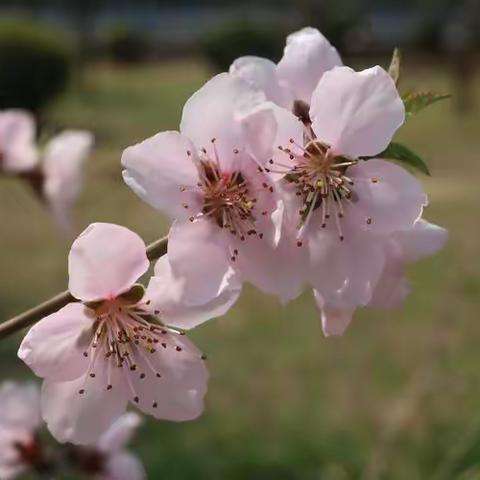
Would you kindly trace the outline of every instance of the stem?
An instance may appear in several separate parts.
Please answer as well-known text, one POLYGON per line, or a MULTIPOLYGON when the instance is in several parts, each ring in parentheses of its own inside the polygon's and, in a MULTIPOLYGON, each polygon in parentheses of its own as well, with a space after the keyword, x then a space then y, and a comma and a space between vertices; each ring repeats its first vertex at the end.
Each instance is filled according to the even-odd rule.
MULTIPOLYGON (((0 324, 0 340, 16 332, 32 325, 40 320, 44 317, 49 315, 55 312, 69 303, 80 301, 71 295, 69 291, 67 290, 32 308, 0 324)), ((167 253, 167 249, 168 237, 166 236, 149 245, 146 251, 148 259, 151 261, 158 259, 167 253)))

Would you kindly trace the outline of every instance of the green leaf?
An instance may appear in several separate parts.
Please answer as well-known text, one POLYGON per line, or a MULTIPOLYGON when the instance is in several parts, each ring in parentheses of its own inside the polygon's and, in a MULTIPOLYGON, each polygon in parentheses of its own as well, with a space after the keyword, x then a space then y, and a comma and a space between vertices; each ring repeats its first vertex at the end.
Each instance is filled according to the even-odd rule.
POLYGON ((411 92, 403 95, 402 97, 407 115, 411 115, 417 113, 427 107, 439 101, 450 98, 451 94, 446 93, 430 92, 411 92))
POLYGON ((399 48, 395 48, 393 52, 392 57, 389 68, 388 67, 388 72, 391 77, 396 85, 398 84, 400 77, 401 55, 399 48))
POLYGON ((430 172, 426 164, 417 154, 412 151, 407 147, 399 143, 392 142, 383 152, 376 156, 379 158, 396 160, 400 162, 404 163, 414 168, 427 175, 430 175, 430 172))

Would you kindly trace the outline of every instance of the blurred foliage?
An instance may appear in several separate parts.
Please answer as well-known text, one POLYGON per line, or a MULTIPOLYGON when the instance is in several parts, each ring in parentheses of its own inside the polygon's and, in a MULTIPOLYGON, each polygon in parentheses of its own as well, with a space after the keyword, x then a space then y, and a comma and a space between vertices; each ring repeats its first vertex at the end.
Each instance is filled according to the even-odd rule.
POLYGON ((32 23, 23 21, 23 22, 0 23, 0 108, 23 108, 38 112, 66 89, 71 73, 71 53, 62 32, 48 28, 32 23))
POLYGON ((152 49, 151 44, 147 35, 126 25, 121 24, 113 27, 105 33, 104 38, 105 49, 108 55, 115 61, 122 63, 137 63, 142 61, 149 57, 152 49))
POLYGON ((202 49, 208 61, 216 68, 222 71, 228 70, 229 66, 236 58, 247 55, 252 55, 270 58, 274 60, 278 60, 282 54, 284 42, 285 34, 281 29, 265 26, 262 27, 242 21, 227 23, 215 30, 208 33, 203 41, 202 49))

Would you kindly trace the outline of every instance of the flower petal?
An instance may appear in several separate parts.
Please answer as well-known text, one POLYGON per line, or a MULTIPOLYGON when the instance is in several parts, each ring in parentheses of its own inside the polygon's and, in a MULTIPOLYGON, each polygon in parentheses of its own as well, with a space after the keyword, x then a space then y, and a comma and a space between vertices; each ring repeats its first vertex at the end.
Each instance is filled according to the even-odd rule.
POLYGON ((149 262, 146 255, 146 248, 144 242, 137 234, 122 226, 104 223, 95 223, 86 228, 73 243, 69 256, 69 289, 73 296, 84 301, 90 301, 102 299, 113 299, 119 294, 128 290, 142 274, 146 272, 149 267, 149 262))
POLYGON ((306 281, 307 258, 303 249, 299 249, 296 244, 296 240, 284 232, 281 236, 277 247, 273 246, 257 238, 252 238, 244 243, 238 243, 237 248, 239 252, 236 262, 236 266, 243 280, 251 283, 256 287, 266 293, 278 296, 282 303, 287 303, 300 295, 306 281))
POLYGON ((286 83, 290 88, 296 100, 301 100, 310 104, 312 94, 323 74, 336 66, 342 65, 342 62, 336 50, 318 30, 310 27, 306 27, 288 36, 284 54, 277 67, 278 77, 286 83))
POLYGON ((126 391, 120 369, 112 368, 109 377, 107 363, 100 357, 95 364, 95 378, 83 376, 69 382, 56 382, 45 380, 42 387, 42 415, 50 431, 57 441, 63 443, 68 442, 76 444, 92 444, 97 442, 99 438, 125 410, 127 405, 126 391), (107 390, 109 384, 113 385, 113 389, 107 390), (82 394, 78 393, 83 390, 82 394))
POLYGON ((160 315, 163 321, 168 325, 184 329, 190 329, 212 318, 223 316, 237 300, 241 292, 241 285, 236 284, 230 285, 216 297, 204 304, 194 305, 189 305, 183 301, 183 296, 185 291, 184 282, 181 278, 177 278, 172 275, 170 263, 167 256, 163 256, 155 265, 155 274, 150 280, 144 299, 151 301, 151 307, 156 310, 160 310, 160 315))
POLYGON ((98 448, 104 452, 111 453, 119 451, 128 444, 140 425, 142 420, 141 416, 134 412, 127 412, 119 417, 110 427, 110 428, 103 433, 97 444, 98 448))
POLYGON ((0 428, 7 429, 16 429, 23 430, 27 432, 34 432, 39 426, 41 421, 40 412, 40 396, 39 387, 33 383, 19 384, 9 381, 1 383, 0 390, 0 428))
POLYGON ((70 209, 81 191, 83 180, 82 166, 93 145, 94 139, 90 132, 78 130, 67 130, 56 136, 47 144, 42 164, 45 177, 43 188, 44 193, 59 224, 66 232, 71 231, 70 209))
POLYGON ((244 56, 235 60, 230 67, 229 72, 234 75, 238 76, 247 82, 254 88, 264 93, 267 99, 278 105, 288 109, 292 106, 293 100, 289 91, 280 81, 277 75, 276 67, 275 63, 268 59, 254 56, 244 56))
POLYGON ((108 456, 105 467, 106 472, 102 475, 101 480, 144 480, 146 477, 146 472, 141 462, 136 456, 124 451, 108 456))
POLYGON ((448 238, 448 231, 441 227, 430 223, 420 218, 415 224, 412 229, 399 232, 395 235, 396 241, 400 244, 402 251, 402 256, 406 262, 414 262, 422 258, 433 255, 443 248, 448 238))
POLYGON ((0 150, 1 154, 0 163, 0 167, 10 172, 21 172, 31 170, 35 167, 38 162, 38 155, 35 144, 35 122, 33 116, 26 111, 13 109, 5 111, 0 114, 0 150))
POLYGON ((249 86, 247 82, 236 76, 226 73, 222 73, 212 78, 188 100, 184 106, 180 128, 181 133, 190 138, 198 149, 205 149, 209 158, 214 159, 218 158, 222 170, 228 172, 237 160, 236 150, 241 151, 245 150, 245 140, 242 126, 238 116, 242 117, 256 107, 265 100, 265 95, 249 86))
POLYGON ((208 220, 202 219, 194 222, 174 222, 169 233, 168 255, 173 275, 183 281, 184 289, 183 301, 193 305, 204 304, 217 297, 231 285, 234 280, 235 273, 229 262, 227 247, 224 241, 224 233, 220 228, 208 220))
POLYGON ((197 195, 189 189, 184 187, 194 187, 198 181, 198 174, 195 164, 197 157, 195 148, 189 139, 177 132, 167 131, 158 134, 136 145, 127 148, 122 154, 123 176, 125 182, 140 198, 154 207, 163 211, 170 216, 176 218, 191 215, 182 205, 186 204, 195 209, 198 202, 197 195))
POLYGON ((128 376, 127 383, 130 387, 129 398, 132 403, 143 412, 159 419, 174 421, 185 421, 195 419, 202 413, 204 404, 203 399, 207 390, 208 372, 200 351, 183 335, 171 333, 165 330, 160 343, 155 344, 154 348, 149 352, 140 347, 134 351, 136 366, 135 370, 124 370, 124 375, 128 376))
POLYGON ((348 67, 338 67, 324 74, 313 94, 310 112, 312 127, 319 140, 329 145, 336 154, 353 158, 377 155, 387 147, 397 129, 404 123, 405 111, 403 103, 389 74, 380 67, 376 66, 360 72, 356 72, 348 67))
POLYGON ((344 307, 333 307, 325 303, 318 291, 314 290, 314 297, 318 307, 321 312, 321 319, 323 332, 326 337, 333 336, 342 336, 350 323, 354 312, 354 308, 344 307))
POLYGON ((348 169, 347 173, 354 183, 354 190, 357 200, 348 211, 346 221, 364 229, 368 228, 373 232, 385 234, 400 230, 406 230, 411 228, 422 214, 423 208, 427 203, 427 199, 420 183, 414 176, 401 167, 385 160, 377 159, 366 160, 348 169))
POLYGON ((87 308, 80 303, 70 303, 58 311, 42 319, 30 329, 20 345, 18 355, 33 371, 37 376, 56 381, 72 380, 81 375, 87 369, 88 361, 83 354, 88 346, 89 333, 93 325, 94 319, 87 308))
POLYGON ((309 272, 311 284, 327 304, 333 307, 354 306, 362 306, 368 304, 382 271, 384 263, 384 253, 382 241, 368 234, 356 235, 346 235, 344 241, 340 241, 335 233, 317 228, 308 237, 307 247, 309 251, 310 272, 309 272))

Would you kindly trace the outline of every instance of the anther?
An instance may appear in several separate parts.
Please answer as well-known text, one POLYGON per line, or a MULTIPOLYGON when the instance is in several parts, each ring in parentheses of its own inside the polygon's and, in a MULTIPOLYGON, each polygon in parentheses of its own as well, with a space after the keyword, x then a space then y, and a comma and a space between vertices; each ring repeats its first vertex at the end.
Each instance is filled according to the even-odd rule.
POLYGON ((137 396, 135 396, 133 400, 134 400, 135 403, 139 403, 139 397, 137 396))

